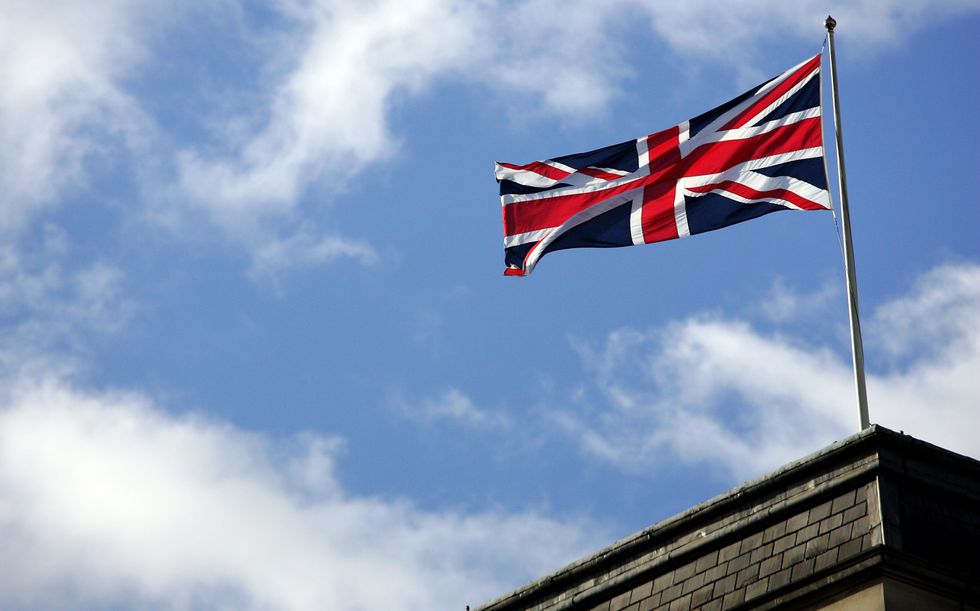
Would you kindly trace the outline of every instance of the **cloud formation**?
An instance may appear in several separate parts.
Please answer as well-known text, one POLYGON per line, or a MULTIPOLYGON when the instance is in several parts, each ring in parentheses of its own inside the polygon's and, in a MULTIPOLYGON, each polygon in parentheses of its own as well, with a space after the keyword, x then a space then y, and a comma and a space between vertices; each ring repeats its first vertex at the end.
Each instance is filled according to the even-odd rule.
POLYGON ((254 278, 275 278, 277 273, 285 269, 300 266, 314 266, 329 263, 342 258, 350 259, 365 265, 373 264, 378 260, 379 256, 375 249, 366 241, 347 238, 339 235, 326 235, 318 238, 307 232, 301 231, 287 238, 272 238, 260 244, 253 254, 250 275, 254 278))
POLYGON ((20 229, 38 210, 56 201, 68 185, 77 186, 87 181, 85 162, 95 155, 111 156, 114 150, 127 148, 145 121, 138 104, 122 83, 148 59, 147 40, 152 37, 152 28, 168 22, 168 11, 155 1, 137 4, 123 0, 110 0, 91 5, 60 2, 37 2, 30 0, 1 0, 0 9, 0 97, 0 184, 4 187, 0 203, 0 232, 20 229))
POLYGON ((125 275, 121 269, 102 260, 81 263, 66 234, 55 226, 47 225, 40 233, 39 243, 28 248, 21 248, 15 243, 0 243, 0 317, 3 321, 4 332, 0 338, 0 369, 25 367, 37 359, 49 363, 48 354, 76 352, 92 334, 111 334, 121 329, 139 309, 125 294, 125 275))
POLYGON ((145 396, 133 393, 84 391, 59 378, 15 379, 0 396, 0 558, 0 604, 4 609, 119 608, 182 609, 403 610, 460 609, 489 599, 598 545, 582 524, 492 509, 479 512, 422 510, 403 500, 356 495, 346 491, 336 478, 338 439, 308 434, 280 442, 195 416, 173 416, 156 408, 145 396))
POLYGON ((449 388, 435 396, 412 402, 396 396, 392 398, 392 402, 398 411, 408 419, 422 423, 446 422, 465 427, 479 430, 498 429, 507 429, 511 424, 511 420, 504 411, 486 409, 477 405, 468 394, 457 388, 449 388))
POLYGON ((900 45, 904 36, 942 20, 980 8, 976 0, 912 0, 908 1, 880 0, 836 1, 803 0, 791 3, 774 0, 751 0, 740 3, 735 11, 728 3, 717 0, 696 0, 680 3, 665 3, 654 0, 623 0, 648 15, 654 32, 679 54, 722 62, 743 61, 759 51, 759 31, 779 32, 783 35, 810 37, 817 43, 823 38, 823 22, 829 12, 838 21, 840 32, 859 53, 877 48, 900 45))
MULTIPOLYGON (((712 466, 738 480, 755 476, 856 431, 858 426, 849 353, 775 332, 764 332, 746 320, 698 315, 650 331, 622 330, 612 333, 600 348, 581 348, 586 368, 594 375, 589 391, 595 408, 560 416, 566 429, 578 438, 585 451, 628 470, 646 469, 665 463, 665 455, 686 463, 712 466)), ((865 343, 869 355, 868 383, 871 420, 962 453, 980 457, 980 442, 974 432, 980 429, 980 391, 974 379, 980 368, 980 265, 962 264, 939 267, 924 275, 909 294, 891 301, 871 311, 865 343)))
POLYGON ((212 156, 190 149, 180 154, 179 163, 181 185, 190 198, 208 209, 220 223, 238 223, 262 220, 262 216, 288 213, 294 207, 305 185, 320 179, 340 185, 368 163, 390 156, 397 146, 389 134, 388 113, 395 93, 416 91, 458 64, 458 58, 476 48, 477 42, 471 35, 478 15, 467 3, 430 0, 406 3, 389 0, 361 3, 318 0, 286 3, 289 30, 281 33, 283 46, 292 56, 275 60, 289 67, 270 81, 268 121, 242 141, 229 142, 228 155, 212 156), (286 38, 302 42, 286 44, 286 38))

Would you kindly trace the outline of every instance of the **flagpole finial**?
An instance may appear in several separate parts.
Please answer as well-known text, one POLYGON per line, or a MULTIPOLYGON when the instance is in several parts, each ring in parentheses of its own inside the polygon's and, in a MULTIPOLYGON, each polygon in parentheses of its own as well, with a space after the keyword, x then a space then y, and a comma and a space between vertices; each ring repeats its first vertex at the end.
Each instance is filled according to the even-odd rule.
POLYGON ((836 20, 831 16, 829 14, 825 21, 825 26, 828 31, 831 32, 833 31, 837 24, 836 20))

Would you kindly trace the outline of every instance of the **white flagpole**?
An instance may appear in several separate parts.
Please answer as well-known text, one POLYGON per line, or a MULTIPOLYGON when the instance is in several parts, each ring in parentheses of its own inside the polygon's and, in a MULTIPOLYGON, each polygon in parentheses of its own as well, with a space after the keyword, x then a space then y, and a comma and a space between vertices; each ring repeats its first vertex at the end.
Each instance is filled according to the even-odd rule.
POLYGON ((829 42, 829 58, 832 87, 832 97, 836 142, 836 150, 843 233, 846 277, 853 362, 861 431, 870 427, 864 366, 864 357, 858 312, 858 296, 851 233, 844 161, 842 133, 838 96, 838 87, 835 57, 834 36, 835 20, 829 15, 825 21, 829 42))

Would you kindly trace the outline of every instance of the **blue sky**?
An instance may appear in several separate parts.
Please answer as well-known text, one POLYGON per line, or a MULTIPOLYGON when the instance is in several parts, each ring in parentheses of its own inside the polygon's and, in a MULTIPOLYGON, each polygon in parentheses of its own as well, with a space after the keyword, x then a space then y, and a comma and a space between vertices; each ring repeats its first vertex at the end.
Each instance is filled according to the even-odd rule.
POLYGON ((598 548, 856 431, 841 253, 830 213, 779 213, 714 233, 645 247, 554 252, 526 279, 503 278, 502 232, 493 161, 520 163, 595 148, 658 131, 712 108, 820 50, 826 13, 837 17, 840 86, 872 421, 978 458, 980 341, 979 80, 980 3, 973 1, 746 2, 740 7, 700 0, 679 5, 639 0, 502 2, 320 0, 80 3, 0 0, 0 445, 0 566, 0 607, 13 608, 459 609, 479 604, 598 548))

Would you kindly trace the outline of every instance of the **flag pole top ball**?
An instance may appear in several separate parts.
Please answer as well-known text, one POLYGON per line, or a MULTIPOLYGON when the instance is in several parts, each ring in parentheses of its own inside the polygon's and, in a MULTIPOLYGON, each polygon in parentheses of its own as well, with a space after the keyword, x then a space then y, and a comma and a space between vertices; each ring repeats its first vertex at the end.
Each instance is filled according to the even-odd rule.
POLYGON ((825 21, 825 26, 828 31, 833 31, 837 23, 829 14, 825 21))

